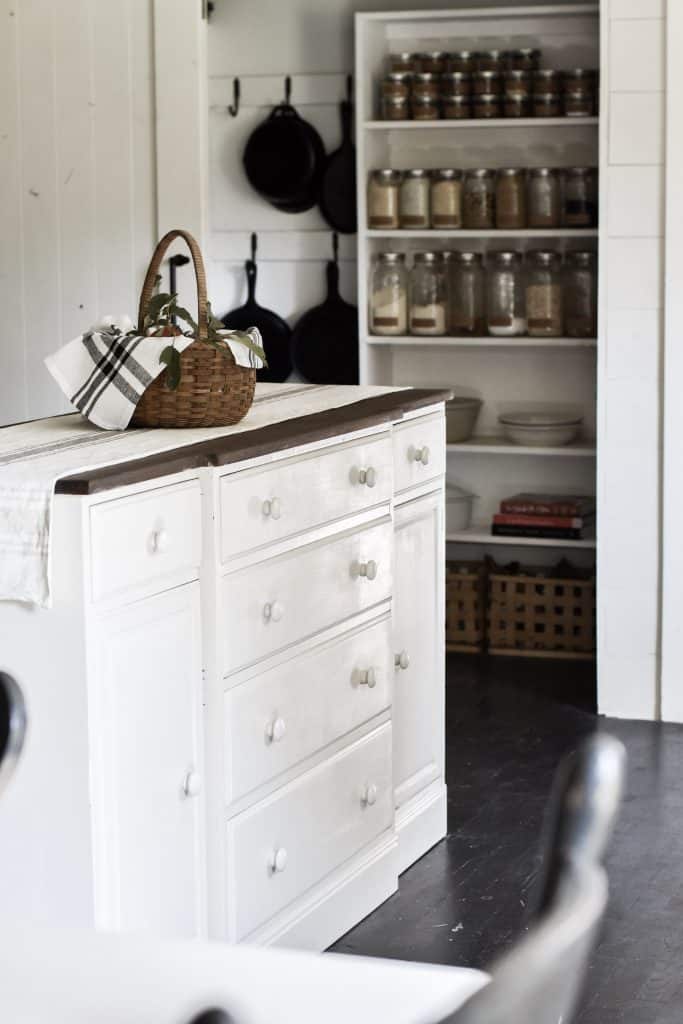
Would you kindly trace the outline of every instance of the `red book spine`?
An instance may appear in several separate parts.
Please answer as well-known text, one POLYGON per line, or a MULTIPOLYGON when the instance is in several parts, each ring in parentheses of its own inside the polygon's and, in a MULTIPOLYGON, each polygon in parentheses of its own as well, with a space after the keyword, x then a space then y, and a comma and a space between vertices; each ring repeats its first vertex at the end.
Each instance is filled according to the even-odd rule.
POLYGON ((525 527, 544 527, 570 529, 581 529, 584 524, 583 517, 578 517, 555 515, 496 513, 493 518, 493 524, 498 525, 525 527))

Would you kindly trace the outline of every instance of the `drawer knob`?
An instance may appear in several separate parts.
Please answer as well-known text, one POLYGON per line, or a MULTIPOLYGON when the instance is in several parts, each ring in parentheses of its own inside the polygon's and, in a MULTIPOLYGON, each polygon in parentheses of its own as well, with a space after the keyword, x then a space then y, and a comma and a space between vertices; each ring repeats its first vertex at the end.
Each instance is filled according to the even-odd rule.
POLYGON ((281 847, 274 850, 272 852, 269 859, 269 866, 272 873, 276 873, 283 872, 287 865, 288 856, 286 848, 281 847))
POLYGON ((423 446, 423 447, 414 449, 413 456, 414 461, 424 466, 429 465, 430 453, 428 446, 423 446))
POLYGON ((266 728, 266 738, 269 743, 278 742, 283 738, 286 732, 286 724, 283 718, 277 717, 269 722, 266 728))
POLYGON ((405 671, 409 667, 410 663, 410 659, 407 651, 404 650, 399 653, 395 654, 395 667, 405 671))
POLYGON ((199 773, 191 770, 186 775, 183 784, 183 791, 186 797, 195 797, 201 792, 201 777, 199 773))
POLYGON ((377 575, 377 564, 375 560, 370 560, 364 563, 360 563, 359 568, 359 576, 367 578, 369 580, 374 580, 377 575))
POLYGON ((262 508, 263 515, 272 519, 277 520, 281 517, 281 507, 280 498, 274 497, 270 499, 266 499, 263 503, 262 508))
POLYGON ((373 467, 369 467, 366 469, 360 469, 358 476, 359 483, 367 486, 372 489, 376 485, 377 479, 377 472, 373 467))
POLYGON ((360 685, 368 685, 368 688, 374 688, 377 682, 376 675, 374 668, 369 668, 366 670, 360 672, 360 685))
POLYGON ((168 533, 165 529, 161 529, 152 533, 151 543, 152 551, 155 553, 163 553, 168 549, 169 543, 169 538, 168 533))
POLYGON ((263 616, 266 621, 270 621, 277 622, 281 620, 284 613, 283 605, 277 601, 265 603, 263 610, 263 616))
POLYGON ((365 787, 361 799, 362 805, 371 806, 376 803, 378 793, 377 786, 373 783, 368 783, 365 787))

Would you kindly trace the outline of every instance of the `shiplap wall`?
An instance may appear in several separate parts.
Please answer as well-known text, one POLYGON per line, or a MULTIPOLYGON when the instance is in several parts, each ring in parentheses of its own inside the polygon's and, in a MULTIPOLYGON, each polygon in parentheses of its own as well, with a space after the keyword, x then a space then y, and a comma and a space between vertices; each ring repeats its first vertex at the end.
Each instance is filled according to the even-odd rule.
POLYGON ((600 641, 599 703, 602 713, 635 718, 659 717, 659 637, 661 439, 660 435, 664 276, 664 213, 666 17, 666 0, 609 0, 603 13, 604 47, 603 72, 606 76, 608 118, 603 137, 606 156, 602 185, 604 225, 602 287, 606 289, 605 316, 601 331, 599 389, 599 448, 598 469, 600 540, 598 549, 600 641))
POLYGON ((0 424, 64 411, 69 407, 43 365, 43 357, 106 313, 134 312, 141 279, 156 235, 152 0, 0 0, 0 424))

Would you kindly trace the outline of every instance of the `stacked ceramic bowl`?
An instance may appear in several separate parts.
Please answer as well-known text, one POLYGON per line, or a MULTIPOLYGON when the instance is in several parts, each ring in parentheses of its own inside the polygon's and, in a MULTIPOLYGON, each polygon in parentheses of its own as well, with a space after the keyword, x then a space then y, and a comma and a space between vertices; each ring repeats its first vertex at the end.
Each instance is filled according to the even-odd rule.
POLYGON ((577 438, 581 429, 582 417, 566 413, 540 412, 524 413, 511 413, 500 414, 498 418, 504 436, 512 444, 534 447, 559 447, 569 444, 577 438))

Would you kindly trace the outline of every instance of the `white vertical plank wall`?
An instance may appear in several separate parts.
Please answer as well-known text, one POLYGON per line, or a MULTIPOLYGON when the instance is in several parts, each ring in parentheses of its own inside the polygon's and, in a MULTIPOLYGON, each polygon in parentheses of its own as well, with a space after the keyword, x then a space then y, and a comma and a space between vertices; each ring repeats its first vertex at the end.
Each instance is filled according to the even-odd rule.
POLYGON ((114 4, 91 0, 0 0, 0 310, 0 424, 66 411, 69 407, 42 364, 45 356, 104 313, 134 312, 141 279, 156 233, 156 209, 152 0, 124 0, 114 4))
POLYGON ((602 9, 604 91, 607 117, 603 119, 602 232, 602 317, 599 351, 599 410, 598 483, 599 505, 598 586, 599 645, 598 704, 602 713, 629 718, 652 719, 660 716, 658 646, 660 577, 660 429, 664 275, 664 228, 665 4, 660 0, 607 0, 602 9))

